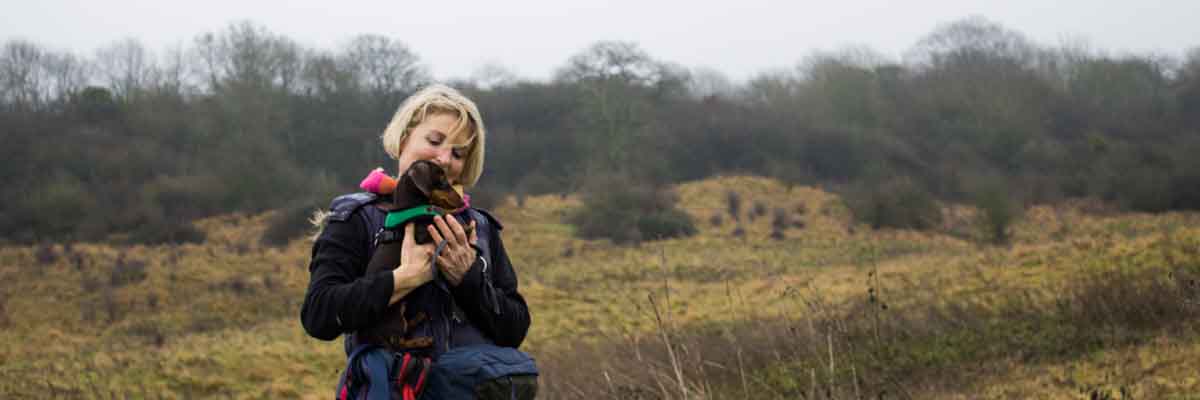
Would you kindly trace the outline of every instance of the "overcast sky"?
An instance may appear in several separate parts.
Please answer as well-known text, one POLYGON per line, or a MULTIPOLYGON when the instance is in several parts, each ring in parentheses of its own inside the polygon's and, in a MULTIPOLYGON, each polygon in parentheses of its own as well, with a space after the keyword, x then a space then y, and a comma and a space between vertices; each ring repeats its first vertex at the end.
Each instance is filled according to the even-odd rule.
POLYGON ((559 0, 419 1, 204 0, 200 1, 128 0, 82 1, 46 0, 0 0, 0 40, 23 38, 51 48, 90 55, 96 49, 122 38, 135 37, 156 51, 173 44, 189 44, 197 34, 221 30, 233 21, 250 20, 311 47, 332 48, 357 33, 379 33, 405 42, 439 78, 466 77, 484 63, 500 64, 527 78, 546 78, 570 56, 597 40, 634 41, 655 58, 688 66, 714 68, 739 81, 765 70, 789 67, 813 50, 831 50, 848 45, 865 45, 895 58, 940 24, 977 14, 1044 44, 1055 44, 1066 38, 1083 37, 1094 46, 1116 54, 1153 52, 1180 55, 1188 48, 1200 45, 1200 0, 1152 0, 1112 2, 1091 0, 895 1, 826 0, 804 1, 725 0, 720 2, 625 0, 603 2, 559 0))

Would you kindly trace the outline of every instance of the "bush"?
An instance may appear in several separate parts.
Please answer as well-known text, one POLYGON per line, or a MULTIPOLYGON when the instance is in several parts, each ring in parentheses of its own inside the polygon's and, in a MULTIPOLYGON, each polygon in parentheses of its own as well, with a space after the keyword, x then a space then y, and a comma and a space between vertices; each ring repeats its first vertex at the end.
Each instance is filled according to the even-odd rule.
POLYGON ((500 205, 508 194, 500 188, 487 185, 478 185, 467 191, 470 197, 471 206, 477 208, 491 210, 500 205))
POLYGON ((180 219, 194 219, 225 211, 219 204, 226 190, 223 182, 217 176, 209 175, 188 175, 186 176, 160 176, 148 184, 141 186, 143 204, 154 204, 162 209, 164 216, 180 219))
POLYGON ((784 239, 786 236, 784 232, 792 223, 791 219, 786 210, 782 208, 775 208, 774 211, 771 225, 772 229, 770 236, 772 239, 779 240, 784 239))
POLYGON ((791 225, 791 219, 789 215, 785 209, 781 208, 775 208, 773 212, 772 225, 773 230, 781 231, 787 228, 791 225))
POLYGON ((1190 170, 1172 177, 1170 186, 1172 191, 1172 207, 1177 210, 1200 210, 1200 171, 1194 170, 1190 170))
POLYGON ((637 225, 642 237, 652 239, 659 239, 694 235, 697 231, 691 218, 688 214, 678 209, 672 208, 651 213, 643 216, 638 220, 637 225))
POLYGON ((18 239, 30 239, 37 240, 70 238, 77 233, 82 221, 88 220, 104 213, 96 198, 96 193, 82 181, 67 172, 57 172, 42 186, 31 189, 29 195, 14 205, 10 222, 21 234, 16 235, 18 239))
POLYGON ((132 232, 129 237, 129 243, 153 245, 169 244, 200 243, 206 240, 206 234, 195 227, 189 222, 184 220, 174 221, 169 221, 160 218, 150 220, 132 232))
POLYGON ((6 299, 4 295, 0 294, 0 328, 7 328, 11 326, 11 319, 9 318, 6 306, 6 299))
POLYGON ((138 283, 146 279, 147 275, 146 266, 146 262, 139 260, 129 259, 122 252, 118 257, 110 274, 110 284, 112 288, 117 288, 131 284, 138 283))
POLYGON ((735 191, 729 190, 726 194, 726 202, 728 211, 731 217, 735 222, 739 221, 741 209, 741 198, 739 194, 735 191))
POLYGON ((59 256, 52 245, 45 243, 41 243, 35 247, 34 253, 34 257, 39 266, 49 266, 53 264, 58 260, 59 256))
POLYGON ((1015 201, 1002 183, 994 183, 977 191, 975 198, 975 205, 978 209, 977 223, 986 239, 993 244, 1007 244, 1011 236, 1010 228, 1012 224, 1021 214, 1020 205, 1015 201))
POLYGON ((766 215, 766 208, 765 204, 760 201, 756 201, 750 211, 748 220, 753 221, 757 218, 766 215))
POLYGON ((617 177, 602 177, 594 180, 584 187, 584 207, 568 217, 568 222, 575 226, 580 237, 587 239, 607 238, 618 244, 634 244, 646 240, 654 240, 693 235, 697 232, 694 223, 689 215, 676 208, 677 198, 669 191, 650 184, 637 182, 617 177))
POLYGON ((869 225, 874 229, 887 228, 910 229, 930 229, 941 224, 941 213, 939 204, 928 192, 909 178, 889 180, 878 184, 860 184, 847 191, 843 196, 846 204, 853 214, 856 220, 869 225))
POLYGON ((1124 171, 1115 181, 1111 191, 1124 207, 1137 211, 1148 212, 1162 212, 1170 209, 1173 201, 1172 185, 1166 172, 1146 167, 1140 167, 1124 171))
POLYGON ((262 245, 270 247, 283 247, 295 239, 307 236, 311 233, 313 226, 309 219, 315 210, 320 208, 311 202, 301 202, 282 209, 268 221, 268 225, 259 240, 262 245))

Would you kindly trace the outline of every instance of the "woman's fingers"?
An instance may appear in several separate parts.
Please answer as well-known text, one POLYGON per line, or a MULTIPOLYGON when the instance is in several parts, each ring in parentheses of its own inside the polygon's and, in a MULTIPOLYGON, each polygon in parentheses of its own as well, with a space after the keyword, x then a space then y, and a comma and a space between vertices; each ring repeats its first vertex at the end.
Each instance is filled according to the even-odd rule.
MULTIPOLYGON (((436 225, 438 230, 440 234, 440 238, 443 238, 447 240, 449 246, 455 246, 459 243, 456 242, 457 238, 453 231, 446 222, 441 216, 434 217, 434 225, 436 225)), ((440 239, 437 240, 440 242, 440 239)))
MULTIPOLYGON (((444 238, 439 229, 437 229, 436 224, 431 224, 427 226, 427 229, 430 234, 434 244, 440 243, 444 238)), ((434 219, 437 220, 436 216, 434 219)))
POLYGON ((474 245, 478 242, 477 228, 475 220, 472 219, 471 223, 470 224, 471 229, 470 238, 470 243, 474 245))
POLYGON ((402 240, 402 249, 411 248, 415 243, 414 234, 414 224, 409 223, 404 226, 404 234, 402 240))
POLYGON ((448 224, 452 230, 453 234, 457 238, 457 243, 461 245, 465 245, 469 243, 466 233, 464 228, 457 218, 452 215, 448 214, 443 216, 448 224))
POLYGON ((469 242, 465 231, 462 226, 453 215, 448 214, 438 217, 434 217, 434 225, 436 225, 441 237, 447 239, 449 245, 454 247, 466 245, 469 242))

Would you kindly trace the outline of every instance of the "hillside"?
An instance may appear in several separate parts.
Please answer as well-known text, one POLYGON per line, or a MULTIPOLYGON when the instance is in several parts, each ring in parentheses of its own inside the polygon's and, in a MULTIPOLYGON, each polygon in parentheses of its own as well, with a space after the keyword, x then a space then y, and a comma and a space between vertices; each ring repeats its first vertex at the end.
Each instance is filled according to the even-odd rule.
MULTIPOLYGON (((1200 391, 1200 335, 1196 330, 1200 308, 1200 213, 1118 214, 1085 202, 1029 209, 1015 228, 1011 247, 990 247, 974 243, 970 209, 945 209, 945 226, 933 233, 868 229, 853 225, 845 206, 831 193, 757 177, 723 177, 678 185, 681 206, 697 220, 699 235, 626 247, 573 238, 562 217, 581 203, 576 197, 534 196, 495 209, 505 225, 504 237, 534 321, 526 345, 544 369, 542 398, 795 398, 813 391, 892 398, 1086 398, 1103 394, 1115 398, 1184 398, 1200 391), (737 222, 729 215, 726 199, 732 187, 743 201, 737 222), (781 238, 770 238, 776 213, 789 223, 781 238)), ((307 338, 297 320, 307 277, 309 243, 301 239, 280 250, 257 245, 269 214, 216 217, 196 224, 209 235, 202 245, 122 247, 85 243, 0 248, 0 397, 151 398, 328 398, 344 358, 340 344, 307 338)))

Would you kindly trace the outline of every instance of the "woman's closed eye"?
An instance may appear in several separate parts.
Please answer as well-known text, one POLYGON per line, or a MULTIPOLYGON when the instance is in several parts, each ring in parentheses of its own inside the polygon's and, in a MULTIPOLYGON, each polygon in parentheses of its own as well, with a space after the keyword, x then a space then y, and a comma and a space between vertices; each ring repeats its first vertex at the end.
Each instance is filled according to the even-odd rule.
MULTIPOLYGON (((453 157, 457 159, 461 159, 465 158, 467 150, 466 146, 457 146, 452 149, 451 153, 453 157)), ((436 147, 440 147, 444 141, 433 139, 427 139, 428 143, 432 146, 436 147)))
POLYGON ((439 146, 443 143, 445 139, 445 135, 444 135, 439 132, 434 131, 426 135, 427 142, 434 146, 439 146))

